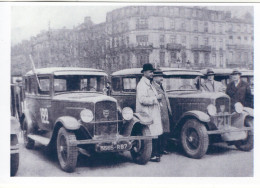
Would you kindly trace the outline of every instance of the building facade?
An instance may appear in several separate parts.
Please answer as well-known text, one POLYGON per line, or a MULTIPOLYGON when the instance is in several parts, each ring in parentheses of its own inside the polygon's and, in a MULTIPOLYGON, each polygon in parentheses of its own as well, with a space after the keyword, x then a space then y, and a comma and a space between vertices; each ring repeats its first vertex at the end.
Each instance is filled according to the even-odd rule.
POLYGON ((42 33, 21 44, 17 45, 12 48, 12 66, 21 62, 21 57, 23 62, 28 60, 27 55, 31 53, 36 62, 36 67, 61 66, 75 66, 97 68, 106 70, 109 73, 125 68, 140 67, 145 63, 151 63, 156 66, 173 67, 187 67, 197 69, 207 67, 242 67, 253 68, 253 45, 254 41, 253 28, 253 18, 247 15, 247 19, 243 18, 233 18, 230 12, 210 10, 204 7, 158 6, 130 6, 108 12, 104 23, 98 24, 93 24, 90 17, 86 17, 83 23, 72 29, 68 29, 50 30, 42 33), (27 48, 22 48, 24 44, 27 48))

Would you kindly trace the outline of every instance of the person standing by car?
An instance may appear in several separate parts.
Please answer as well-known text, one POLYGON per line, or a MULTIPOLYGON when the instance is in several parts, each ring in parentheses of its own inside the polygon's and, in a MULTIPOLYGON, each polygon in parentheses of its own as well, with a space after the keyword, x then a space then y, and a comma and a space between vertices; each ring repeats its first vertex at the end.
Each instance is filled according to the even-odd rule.
MULTIPOLYGON (((150 128, 151 134, 153 136, 158 136, 162 134, 163 133, 161 117, 160 109, 161 107, 162 94, 158 94, 156 90, 152 85, 153 73, 155 69, 153 68, 152 64, 148 63, 144 64, 141 73, 143 73, 143 76, 139 82, 137 86, 136 103, 136 111, 137 113, 144 112, 148 114, 153 120, 153 124, 151 124, 149 128, 150 128)), ((151 161, 158 162, 160 161, 159 147, 159 143, 158 138, 152 140, 153 146, 152 152, 151 161)))
POLYGON ((228 84, 226 92, 229 97, 231 98, 231 102, 232 108, 234 108, 234 104, 238 102, 239 102, 245 106, 247 106, 246 101, 247 98, 250 94, 250 88, 248 84, 244 81, 240 79, 241 73, 239 70, 236 69, 231 73, 233 81, 232 82, 228 84))
POLYGON ((154 73, 153 80, 152 84, 156 90, 158 94, 162 94, 161 106, 160 111, 161 109, 161 117, 162 121, 163 133, 160 137, 159 135, 159 142, 160 150, 161 154, 168 154, 168 151, 166 150, 167 140, 167 134, 171 133, 170 132, 170 123, 171 109, 168 97, 163 87, 163 73, 161 70, 157 69, 154 73))
POLYGON ((215 74, 213 70, 212 69, 208 69, 206 74, 207 78, 204 82, 205 83, 201 84, 202 88, 203 91, 212 92, 225 92, 226 89, 224 85, 220 82, 214 80, 214 76, 215 74))

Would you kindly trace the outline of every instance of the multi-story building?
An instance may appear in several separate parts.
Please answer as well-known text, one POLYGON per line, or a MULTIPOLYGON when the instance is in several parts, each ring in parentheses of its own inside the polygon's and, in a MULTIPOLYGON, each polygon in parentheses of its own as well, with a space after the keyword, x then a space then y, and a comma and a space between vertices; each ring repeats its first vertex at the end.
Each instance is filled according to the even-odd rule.
POLYGON ((210 10, 204 7, 170 6, 130 6, 108 12, 106 18, 105 22, 98 24, 92 22, 90 17, 86 17, 83 23, 72 29, 65 28, 57 30, 50 29, 45 32, 43 32, 27 41, 12 48, 12 65, 29 63, 27 55, 31 53, 36 63, 36 67, 63 66, 74 66, 98 68, 106 70, 109 73, 123 68, 140 67, 145 63, 151 63, 156 66, 177 67, 191 67, 195 68, 210 67, 253 67, 253 19, 233 18, 231 12, 210 10))

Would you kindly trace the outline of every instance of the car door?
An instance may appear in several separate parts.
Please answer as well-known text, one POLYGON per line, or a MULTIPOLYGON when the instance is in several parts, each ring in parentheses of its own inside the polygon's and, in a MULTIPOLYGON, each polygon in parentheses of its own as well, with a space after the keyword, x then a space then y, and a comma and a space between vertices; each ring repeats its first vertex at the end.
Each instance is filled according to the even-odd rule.
POLYGON ((40 129, 43 130, 51 130, 52 126, 51 115, 52 115, 51 94, 51 80, 49 75, 40 75, 42 76, 38 76, 40 87, 38 84, 37 95, 36 107, 37 115, 37 123, 40 129))

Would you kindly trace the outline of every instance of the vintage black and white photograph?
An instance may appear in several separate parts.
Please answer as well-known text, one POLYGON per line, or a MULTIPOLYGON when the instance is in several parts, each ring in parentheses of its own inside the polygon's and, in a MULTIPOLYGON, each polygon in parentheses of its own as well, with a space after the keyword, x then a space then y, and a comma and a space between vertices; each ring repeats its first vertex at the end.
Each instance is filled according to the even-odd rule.
POLYGON ((10 137, 10 178, 21 177, 254 177, 254 21, 254 6, 247 4, 184 4, 172 3, 162 4, 156 3, 150 4, 86 3, 76 4, 53 3, 39 4, 16 4, 11 6, 10 43, 11 48, 10 55, 10 108, 11 112, 10 137))

